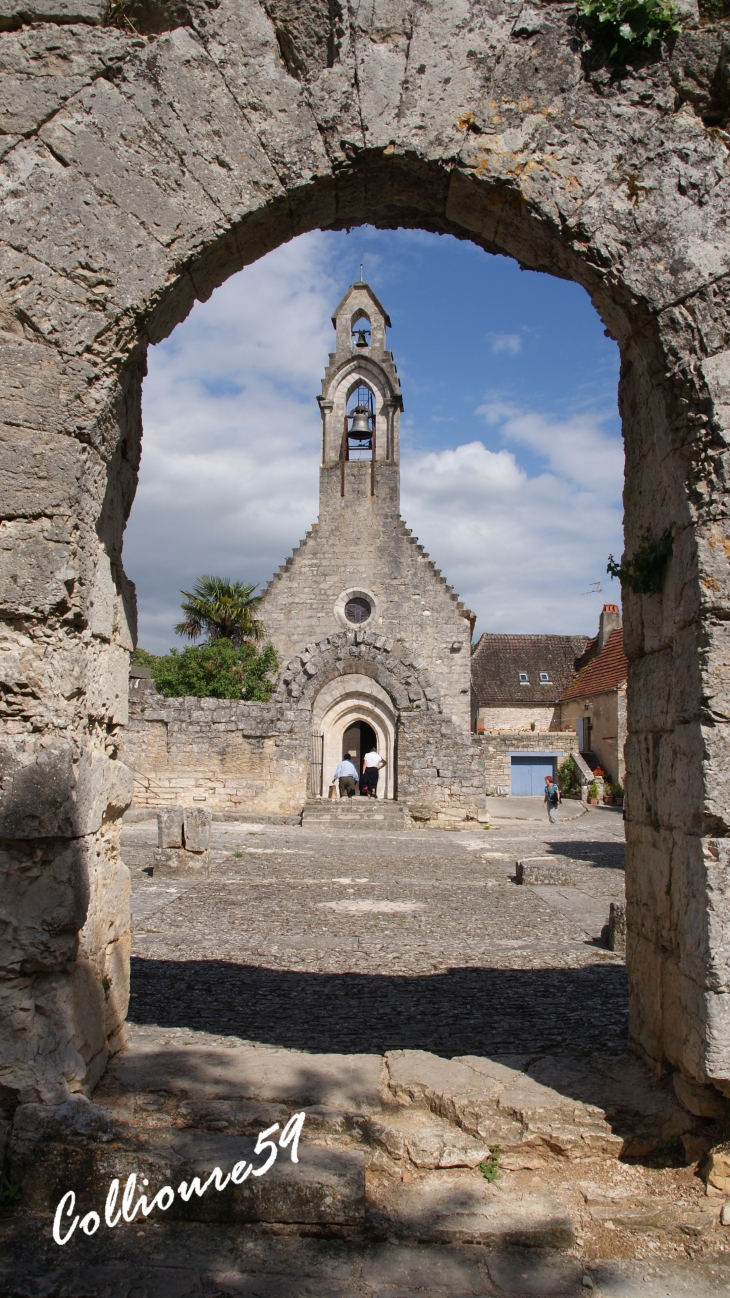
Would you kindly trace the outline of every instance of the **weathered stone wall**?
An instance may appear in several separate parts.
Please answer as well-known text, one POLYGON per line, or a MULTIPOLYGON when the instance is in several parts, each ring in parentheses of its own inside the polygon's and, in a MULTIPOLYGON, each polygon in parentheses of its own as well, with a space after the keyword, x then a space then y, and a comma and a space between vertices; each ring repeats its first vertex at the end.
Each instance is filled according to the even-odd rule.
POLYGON ((344 590, 359 589, 375 598, 375 610, 367 628, 416 655, 429 672, 444 711, 465 733, 471 729, 470 641, 471 629, 466 611, 400 518, 397 465, 376 464, 376 496, 370 496, 370 462, 347 463, 345 497, 340 496, 340 464, 328 465, 321 470, 320 520, 266 589, 261 614, 267 633, 284 663, 308 645, 343 630, 334 609, 344 590))
POLYGON ((180 698, 167 699, 149 690, 130 700, 130 715, 121 746, 121 756, 134 774, 134 807, 202 804, 217 812, 300 813, 306 797, 309 732, 307 715, 276 705, 228 700, 180 698))
POLYGON ((372 224, 444 231, 582 284, 622 352, 620 399, 626 447, 626 548, 632 555, 645 528, 673 530, 674 550, 661 596, 624 595, 625 643, 629 660, 627 768, 627 949, 633 1044, 658 1066, 668 1060, 694 1079, 730 1079, 730 952, 728 699, 730 326, 728 151, 722 127, 728 112, 722 30, 711 27, 684 33, 667 56, 618 75, 595 57, 576 31, 571 4, 528 5, 519 0, 414 7, 401 0, 349 12, 338 27, 321 1, 222 0, 220 6, 135 7, 135 33, 106 28, 101 4, 66 5, 67 24, 30 25, 45 14, 29 0, 0 38, 6 81, 1 169, 0 333, 3 517, 0 528, 4 717, 1 825, 4 855, 2 992, 9 1007, 0 1081, 13 1094, 52 1096, 90 1083, 111 1042, 126 994, 123 971, 105 998, 100 935, 112 932, 121 953, 127 919, 113 826, 131 795, 131 778, 117 758, 118 729, 125 722, 126 654, 133 635, 133 599, 121 569, 121 540, 135 487, 145 353, 232 272, 303 230, 372 224), (49 915, 57 916, 58 943, 48 945, 49 915), (104 860, 111 886, 96 884, 104 860))
POLYGON ((511 752, 545 752, 558 753, 558 763, 578 748, 577 736, 574 731, 543 731, 527 732, 520 730, 486 733, 478 736, 483 752, 485 786, 487 795, 496 795, 509 793, 511 786, 511 752))
POLYGON ((538 704, 512 707, 482 706, 477 711, 477 731, 509 731, 530 730, 534 722, 536 730, 546 731, 558 727, 560 720, 560 705, 544 707, 538 704))
POLYGON ((416 818, 452 823, 464 819, 486 820, 484 754, 479 740, 474 736, 466 735, 448 719, 433 711, 411 711, 407 709, 399 714, 398 733, 398 797, 407 803, 416 818))
POLYGON ((626 687, 578 699, 571 699, 561 705, 561 722, 574 728, 576 719, 580 717, 588 717, 591 722, 591 749, 611 782, 623 782, 625 772, 624 747, 626 740, 626 687))

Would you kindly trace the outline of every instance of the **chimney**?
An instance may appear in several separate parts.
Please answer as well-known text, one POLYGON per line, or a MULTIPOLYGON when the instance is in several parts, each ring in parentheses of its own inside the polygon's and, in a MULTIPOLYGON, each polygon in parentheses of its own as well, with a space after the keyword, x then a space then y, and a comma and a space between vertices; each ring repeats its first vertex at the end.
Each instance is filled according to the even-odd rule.
POLYGON ((622 618, 618 605, 612 604, 605 604, 599 618, 599 625, 597 649, 598 654, 602 651, 609 637, 614 630, 622 628, 622 618))

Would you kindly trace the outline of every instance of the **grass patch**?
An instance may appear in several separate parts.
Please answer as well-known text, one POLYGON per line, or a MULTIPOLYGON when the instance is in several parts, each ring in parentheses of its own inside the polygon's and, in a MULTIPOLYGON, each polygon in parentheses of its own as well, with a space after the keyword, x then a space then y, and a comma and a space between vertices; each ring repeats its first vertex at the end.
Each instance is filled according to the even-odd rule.
POLYGON ((493 1183, 499 1177, 499 1169, 500 1145, 494 1145, 490 1147, 490 1156, 478 1165, 478 1169, 489 1183, 493 1183))

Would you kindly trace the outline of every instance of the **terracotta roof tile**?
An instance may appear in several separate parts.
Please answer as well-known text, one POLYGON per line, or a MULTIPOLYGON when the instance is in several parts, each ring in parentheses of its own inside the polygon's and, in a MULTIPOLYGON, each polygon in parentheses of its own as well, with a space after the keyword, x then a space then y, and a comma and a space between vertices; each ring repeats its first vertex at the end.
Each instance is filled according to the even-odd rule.
POLYGON ((601 652, 595 656, 583 667, 562 696, 563 700, 609 691, 617 688, 626 680, 628 672, 628 661, 624 652, 623 637, 623 628, 618 628, 611 633, 601 652))
POLYGON ((584 636, 497 634, 485 633, 480 638, 472 658, 472 683, 480 706, 513 704, 556 703, 570 683, 582 662, 589 640, 584 636), (547 683, 540 683, 540 672, 546 672, 550 678, 547 683), (528 684, 520 684, 520 672, 527 673, 528 684))

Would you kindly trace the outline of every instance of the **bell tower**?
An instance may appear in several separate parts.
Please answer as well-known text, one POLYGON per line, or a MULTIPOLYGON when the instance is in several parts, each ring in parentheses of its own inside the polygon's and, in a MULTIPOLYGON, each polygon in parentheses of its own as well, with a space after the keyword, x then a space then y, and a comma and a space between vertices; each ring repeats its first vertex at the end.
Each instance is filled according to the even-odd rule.
POLYGON ((386 330, 391 321, 369 284, 359 281, 350 287, 331 318, 336 331, 336 351, 331 353, 318 400, 322 417, 322 455, 320 481, 320 514, 339 508, 349 515, 361 514, 363 508, 399 514, 400 413, 403 407, 399 380, 391 352, 386 349, 386 330))
POLYGON ((469 646, 473 619, 400 517, 400 416, 403 406, 399 380, 391 351, 386 349, 387 313, 370 286, 360 280, 350 287, 333 315, 337 347, 330 355, 318 399, 322 422, 319 519, 266 588, 260 613, 284 669, 282 682, 293 681, 299 708, 311 708, 312 728, 328 771, 339 763, 347 727, 367 725, 375 732, 387 758, 391 794, 397 785, 396 739, 402 711, 439 715, 469 737, 471 725, 470 664, 469 646))

